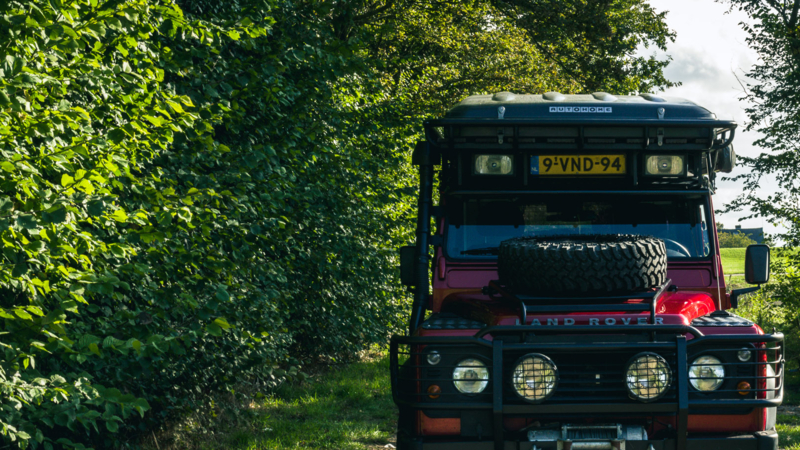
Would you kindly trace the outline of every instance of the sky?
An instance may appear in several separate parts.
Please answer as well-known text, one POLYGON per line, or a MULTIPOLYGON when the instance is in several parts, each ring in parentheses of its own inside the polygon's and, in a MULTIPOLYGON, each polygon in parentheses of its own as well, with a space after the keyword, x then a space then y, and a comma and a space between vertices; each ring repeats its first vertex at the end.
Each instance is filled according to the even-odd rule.
MULTIPOLYGON (((740 124, 735 136, 734 147, 737 155, 754 156, 762 152, 752 144, 758 137, 758 133, 742 131, 748 120, 744 109, 749 105, 742 100, 743 90, 734 73, 746 84, 745 74, 757 61, 758 55, 747 46, 746 34, 738 23, 748 20, 747 15, 736 10, 728 12, 729 5, 709 0, 648 0, 656 11, 669 11, 666 17, 666 24, 677 33, 675 42, 669 44, 666 53, 652 49, 640 49, 639 53, 645 55, 655 54, 662 60, 667 53, 674 59, 664 72, 669 80, 682 82, 681 86, 666 90, 662 95, 673 95, 691 100, 717 114, 718 118, 735 120, 740 124)), ((739 224, 744 228, 764 227, 767 234, 781 230, 760 218, 738 221, 746 212, 723 214, 717 213, 716 220, 730 229, 739 224)), ((742 191, 732 182, 720 182, 718 177, 717 191, 713 199, 716 210, 733 199, 742 191)), ((764 182, 761 189, 762 195, 775 190, 775 183, 764 182)), ((731 175, 742 173, 745 169, 739 165, 731 175)))

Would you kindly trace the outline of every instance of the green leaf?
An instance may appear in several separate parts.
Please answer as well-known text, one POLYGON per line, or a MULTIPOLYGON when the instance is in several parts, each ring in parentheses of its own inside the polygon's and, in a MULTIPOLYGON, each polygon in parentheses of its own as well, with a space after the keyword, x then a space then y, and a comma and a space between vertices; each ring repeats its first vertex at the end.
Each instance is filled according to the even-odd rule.
POLYGON ((21 430, 16 433, 17 437, 25 440, 29 440, 31 439, 31 435, 24 431, 21 431, 21 430))
POLYGON ((6 55, 2 67, 5 73, 7 78, 12 78, 21 72, 24 63, 22 58, 16 57, 10 55, 6 55))
POLYGON ((126 137, 126 133, 121 129, 117 128, 110 131, 107 135, 109 140, 115 144, 118 144, 122 142, 126 137))
POLYGON ((33 318, 29 313, 21 309, 15 309, 14 312, 18 317, 24 320, 32 320, 33 318))
POLYGON ((14 206, 14 202, 9 198, 8 197, 0 196, 0 213, 7 213, 12 210, 14 206))
POLYGON ((75 181, 73 177, 68 174, 63 174, 61 178, 61 185, 64 187, 68 187, 73 184, 74 184, 75 181))
POLYGON ((3 161, 0 165, 0 169, 7 172, 11 173, 15 172, 16 168, 14 164, 8 161, 3 161))
POLYGON ((219 326, 224 329, 229 329, 233 328, 226 320, 225 318, 220 317, 216 319, 215 319, 213 323, 217 324, 219 326))
POLYGON ((230 296, 229 294, 224 288, 220 287, 221 288, 218 288, 215 295, 217 299, 223 302, 226 302, 230 300, 230 296))
POLYGON ((33 229, 37 228, 38 224, 37 218, 31 214, 23 214, 18 216, 16 220, 18 226, 22 228, 29 229, 33 229))
POLYGON ((67 212, 66 208, 62 207, 55 207, 43 213, 42 218, 44 222, 52 224, 56 224, 61 223, 65 221, 67 216, 67 212))
POLYGON ((95 343, 91 343, 88 347, 90 351, 99 357, 102 357, 102 354, 100 350, 98 345, 95 343))
POLYGON ((149 122, 154 125, 154 126, 159 127, 162 125, 163 121, 160 117, 156 117, 148 115, 144 115, 143 117, 149 122))
POLYGON ((24 275, 28 273, 29 269, 29 265, 25 262, 21 262, 14 265, 14 268, 11 275, 16 278, 24 275))
POLYGON ((218 325, 217 324, 212 322, 213 323, 208 324, 206 327, 207 332, 212 335, 218 337, 222 335, 222 328, 218 325))
POLYGON ((105 212, 106 208, 105 202, 101 200, 94 200, 87 203, 87 211, 90 215, 95 217, 100 216, 105 212))
POLYGON ((116 209, 118 210, 115 210, 111 217, 116 221, 119 222, 125 222, 128 220, 128 216, 125 211, 121 209, 116 209))
POLYGON ((108 246, 114 256, 121 258, 125 257, 125 253, 124 249, 120 246, 116 244, 112 244, 108 246))
POLYGON ((148 402, 143 398, 137 398, 132 404, 135 410, 136 408, 137 412, 139 412, 142 418, 144 417, 144 413, 149 410, 151 408, 148 402))

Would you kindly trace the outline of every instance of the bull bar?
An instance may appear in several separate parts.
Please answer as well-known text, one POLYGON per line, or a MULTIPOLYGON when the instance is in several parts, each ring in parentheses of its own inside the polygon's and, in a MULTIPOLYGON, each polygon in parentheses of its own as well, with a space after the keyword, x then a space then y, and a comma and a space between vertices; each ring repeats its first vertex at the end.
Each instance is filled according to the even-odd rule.
MULTIPOLYGON (((439 336, 435 337, 393 336, 390 345, 391 384, 393 399, 401 410, 454 411, 479 410, 492 412, 492 441, 466 441, 457 435, 446 439, 417 437, 408 442, 398 442, 400 449, 439 450, 455 449, 462 450, 547 449, 550 444, 528 442, 503 429, 504 417, 515 415, 567 414, 676 415, 675 439, 628 441, 626 449, 659 450, 707 449, 711 441, 725 440, 725 448, 758 450, 777 447, 777 435, 772 431, 739 436, 687 436, 689 412, 700 413, 712 411, 716 414, 733 414, 745 408, 766 408, 779 406, 783 398, 784 353, 783 334, 747 334, 705 335, 695 327, 686 325, 538 326, 518 325, 514 326, 488 326, 469 336, 439 336), (504 383, 510 374, 504 372, 504 353, 526 351, 558 351, 566 353, 616 351, 621 349, 674 352, 675 396, 657 402, 647 403, 629 401, 574 404, 548 401, 538 404, 515 404, 504 397, 504 383), (422 354, 419 349, 430 345, 468 345, 486 352, 489 364, 491 398, 484 401, 459 398, 458 401, 442 402, 421 401, 422 391, 412 394, 401 392, 399 385, 401 380, 400 347, 407 345, 410 364, 422 354), (692 349, 710 345, 738 347, 747 344, 765 355, 772 351, 775 358, 747 364, 755 366, 775 366, 774 375, 755 375, 757 386, 752 390, 758 398, 704 398, 699 395, 690 398, 688 355, 692 349), (640 342, 602 342, 599 338, 588 342, 585 335, 619 335, 648 337, 640 342), (580 342, 535 342, 538 336, 584 335, 580 342), (503 338, 510 335, 518 337, 519 343, 505 343, 503 338), (768 380, 774 380, 773 388, 768 386, 768 380)), ((424 366, 420 363, 408 367, 417 369, 424 366)))

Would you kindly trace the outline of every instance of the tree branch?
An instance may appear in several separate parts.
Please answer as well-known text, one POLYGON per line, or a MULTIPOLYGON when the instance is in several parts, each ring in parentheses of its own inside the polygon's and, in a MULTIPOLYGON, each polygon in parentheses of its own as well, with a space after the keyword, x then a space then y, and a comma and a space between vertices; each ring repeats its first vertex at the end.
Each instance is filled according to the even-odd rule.
POLYGON ((792 28, 796 27, 798 16, 798 12, 800 9, 800 0, 794 0, 790 21, 788 26, 792 28))
POLYGON ((789 25, 789 18, 787 18, 786 13, 785 7, 786 6, 782 7, 775 1, 777 0, 765 0, 767 4, 779 14, 782 18, 784 22, 788 27, 789 25))

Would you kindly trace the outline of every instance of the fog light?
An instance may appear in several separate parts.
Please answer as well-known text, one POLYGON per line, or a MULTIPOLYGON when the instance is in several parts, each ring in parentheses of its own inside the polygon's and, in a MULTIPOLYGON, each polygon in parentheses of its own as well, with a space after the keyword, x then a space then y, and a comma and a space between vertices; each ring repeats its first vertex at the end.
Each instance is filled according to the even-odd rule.
POLYGON ((477 175, 513 175, 513 155, 476 155, 475 160, 474 173, 477 175))
POLYGON ((694 388, 701 391, 712 391, 717 389, 722 385, 725 374, 724 368, 721 364, 720 360, 713 356, 707 355, 696 358, 689 368, 689 381, 694 388))
POLYGON ((489 378, 489 373, 484 363, 476 359, 466 359, 458 363, 453 372, 453 379, 456 389, 460 392, 466 394, 477 394, 482 392, 487 387, 489 378))
POLYGON ((685 160, 683 156, 669 155, 648 155, 646 161, 646 168, 645 170, 647 175, 666 176, 680 176, 685 175, 685 160))
POLYGON ((626 386, 631 396, 642 401, 653 401, 661 397, 668 389, 671 383, 671 378, 672 372, 666 360, 658 354, 652 353, 640 353, 632 358, 627 367, 626 374, 626 386))
POLYGON ((438 351, 434 350, 427 354, 427 362, 431 365, 437 365, 441 360, 441 356, 438 351))
POLYGON ((429 396, 432 399, 438 399, 441 393, 441 388, 437 385, 432 385, 428 387, 427 392, 429 396))
POLYGON ((752 355, 751 351, 747 349, 743 349, 739 351, 738 350, 737 356, 740 361, 744 362, 749 361, 752 355))
POLYGON ((557 369, 554 363, 547 356, 539 354, 530 354, 524 356, 517 362, 512 375, 512 386, 518 395, 529 401, 539 402, 543 401, 552 395, 555 390, 558 379, 557 369))
POLYGON ((748 394, 750 389, 751 389, 751 385, 746 381, 742 381, 737 384, 737 389, 739 390, 739 394, 743 395, 747 395, 748 394))

